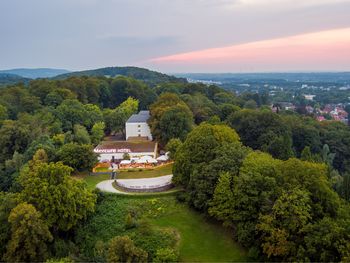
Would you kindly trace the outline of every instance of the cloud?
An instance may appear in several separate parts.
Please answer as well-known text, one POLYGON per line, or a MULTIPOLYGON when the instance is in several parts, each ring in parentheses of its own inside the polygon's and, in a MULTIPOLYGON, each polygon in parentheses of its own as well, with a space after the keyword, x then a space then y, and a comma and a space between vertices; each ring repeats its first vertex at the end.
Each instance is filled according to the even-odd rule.
POLYGON ((206 68, 226 70, 239 71, 244 67, 248 71, 255 69, 252 71, 265 71, 269 70, 273 71, 288 70, 314 70, 312 69, 326 70, 331 67, 341 70, 345 69, 350 70, 350 28, 339 29, 317 32, 287 37, 247 43, 219 48, 215 48, 163 57, 155 58, 149 61, 149 63, 158 66, 184 68, 193 68, 202 69, 206 68))

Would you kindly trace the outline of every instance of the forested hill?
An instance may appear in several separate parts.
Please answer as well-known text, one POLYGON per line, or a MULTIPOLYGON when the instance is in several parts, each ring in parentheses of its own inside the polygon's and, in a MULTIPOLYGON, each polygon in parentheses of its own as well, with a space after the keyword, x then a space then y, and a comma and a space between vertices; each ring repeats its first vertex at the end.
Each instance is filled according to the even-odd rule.
POLYGON ((28 83, 30 80, 31 79, 21 77, 21 76, 13 74, 4 73, 0 73, 0 87, 2 86, 11 85, 22 82, 24 83, 28 83))
POLYGON ((51 78, 61 74, 68 73, 69 73, 69 71, 64 69, 42 68, 15 68, 17 69, 1 70, 0 69, 0 74, 4 73, 5 74, 12 74, 17 75, 24 78, 34 79, 41 78, 51 78))
POLYGON ((102 68, 91 70, 80 71, 63 74, 55 77, 55 79, 62 79, 73 76, 102 76, 113 77, 121 75, 131 77, 144 82, 151 86, 155 86, 161 83, 168 82, 176 82, 187 83, 186 79, 167 75, 159 72, 153 71, 147 69, 135 67, 105 67, 107 68, 102 68))

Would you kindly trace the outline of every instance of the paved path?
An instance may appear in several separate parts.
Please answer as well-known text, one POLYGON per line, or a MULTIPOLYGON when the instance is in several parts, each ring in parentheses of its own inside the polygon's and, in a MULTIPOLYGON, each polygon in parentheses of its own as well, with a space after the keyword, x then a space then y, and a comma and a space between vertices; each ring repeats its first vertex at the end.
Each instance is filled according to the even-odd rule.
MULTIPOLYGON (((153 186, 161 185, 165 185, 171 183, 171 182, 173 175, 168 175, 164 176, 151 178, 133 179, 117 179, 118 183, 119 183, 125 187, 134 188, 149 188, 153 186)), ((101 191, 115 193, 128 194, 128 193, 120 191, 114 188, 112 184, 115 180, 106 180, 97 184, 96 187, 100 189, 101 191)))

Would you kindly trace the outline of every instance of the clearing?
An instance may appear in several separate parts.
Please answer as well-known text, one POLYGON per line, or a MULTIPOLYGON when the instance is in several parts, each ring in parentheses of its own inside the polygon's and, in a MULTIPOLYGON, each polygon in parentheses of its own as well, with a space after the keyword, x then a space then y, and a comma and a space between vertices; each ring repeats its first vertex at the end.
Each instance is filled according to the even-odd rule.
POLYGON ((231 231, 216 223, 211 222, 207 220, 200 214, 192 210, 185 204, 178 202, 173 194, 160 196, 122 196, 115 194, 104 194, 102 198, 98 203, 95 214, 91 216, 89 220, 78 229, 77 234, 77 240, 80 248, 90 260, 94 258, 93 251, 97 241, 101 241, 106 242, 115 236, 128 234, 139 246, 146 248, 160 248, 163 246, 174 247, 178 247, 180 256, 180 261, 185 262, 228 262, 247 261, 246 253, 233 241, 231 231), (132 213, 137 223, 135 227, 131 229, 126 229, 125 224, 125 218, 128 213, 132 213), (154 229, 145 231, 147 224, 154 229), (174 240, 174 233, 177 238, 176 243, 174 240))

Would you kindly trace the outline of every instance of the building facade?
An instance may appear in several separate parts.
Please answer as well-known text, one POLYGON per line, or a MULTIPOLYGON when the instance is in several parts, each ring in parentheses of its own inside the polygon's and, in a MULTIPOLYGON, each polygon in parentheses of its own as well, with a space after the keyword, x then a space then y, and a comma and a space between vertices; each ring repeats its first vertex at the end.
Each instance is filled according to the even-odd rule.
POLYGON ((129 140, 130 138, 141 137, 147 138, 148 140, 152 141, 152 135, 150 129, 150 128, 147 122, 150 117, 150 115, 149 111, 141 111, 137 114, 133 114, 127 121, 125 125, 126 135, 126 140, 129 140))

